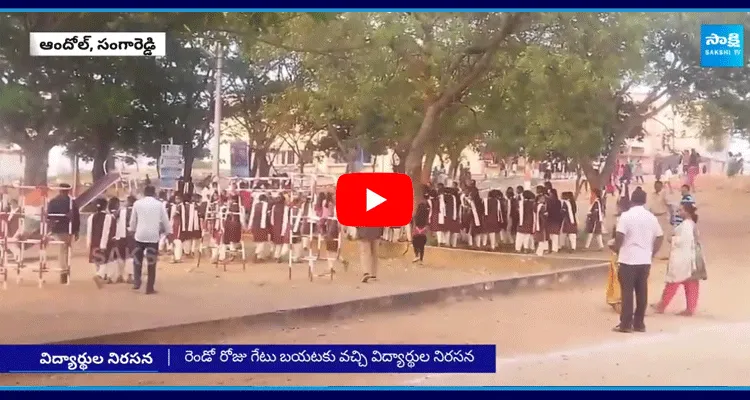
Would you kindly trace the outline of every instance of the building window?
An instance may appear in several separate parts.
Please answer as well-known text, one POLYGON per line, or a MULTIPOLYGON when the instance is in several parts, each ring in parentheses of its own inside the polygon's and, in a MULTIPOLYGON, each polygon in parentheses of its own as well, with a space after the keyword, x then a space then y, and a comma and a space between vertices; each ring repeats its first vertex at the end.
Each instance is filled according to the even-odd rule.
POLYGON ((290 150, 289 150, 285 152, 286 154, 285 166, 286 165, 293 165, 296 163, 294 151, 290 150))
MULTIPOLYGON (((361 150, 359 154, 360 154, 359 161, 365 164, 371 163, 373 162, 373 158, 372 154, 365 150, 361 150)), ((346 164, 346 159, 340 151, 336 151, 331 154, 331 158, 333 159, 334 163, 342 164, 346 164)))

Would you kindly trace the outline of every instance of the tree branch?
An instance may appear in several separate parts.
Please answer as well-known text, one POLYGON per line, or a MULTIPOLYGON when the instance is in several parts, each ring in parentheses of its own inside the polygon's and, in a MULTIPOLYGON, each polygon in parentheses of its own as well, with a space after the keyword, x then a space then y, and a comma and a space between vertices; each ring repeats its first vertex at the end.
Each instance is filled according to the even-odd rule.
POLYGON ((487 45, 479 61, 474 65, 472 69, 461 81, 444 91, 438 100, 437 104, 439 108, 443 109, 453 102, 460 98, 464 91, 489 68, 490 63, 497 52, 501 44, 509 35, 515 31, 522 18, 521 17, 527 13, 509 13, 504 16, 504 21, 500 30, 487 45))
POLYGON ((285 44, 274 38, 257 37, 257 41, 268 45, 292 52, 301 53, 305 53, 328 56, 342 56, 344 55, 339 53, 346 53, 366 48, 370 46, 371 42, 368 40, 361 44, 349 46, 338 46, 335 48, 322 49, 320 48, 316 49, 296 46, 285 44))

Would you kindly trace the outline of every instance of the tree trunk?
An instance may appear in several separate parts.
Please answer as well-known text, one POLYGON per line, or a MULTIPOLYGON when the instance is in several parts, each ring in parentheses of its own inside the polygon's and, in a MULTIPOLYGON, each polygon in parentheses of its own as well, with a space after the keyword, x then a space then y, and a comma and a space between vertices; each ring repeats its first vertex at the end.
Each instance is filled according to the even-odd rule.
POLYGON ((25 158, 24 169, 24 177, 23 181, 25 186, 43 186, 48 184, 48 176, 47 176, 49 165, 48 161, 50 148, 44 144, 39 144, 31 143, 21 147, 23 148, 25 158))
POLYGON ((92 170, 92 181, 95 182, 104 176, 107 172, 111 172, 108 167, 109 152, 109 148, 103 148, 99 146, 94 156, 92 170))
POLYGON ((74 196, 78 196, 79 194, 83 192, 82 189, 80 177, 80 165, 78 156, 72 155, 70 156, 73 174, 73 185, 74 189, 73 192, 74 196))
POLYGON ((185 180, 192 177, 192 170, 195 158, 195 153, 193 148, 191 144, 183 144, 183 151, 184 167, 183 176, 185 180))
POLYGON ((299 156, 299 172, 300 174, 304 174, 305 166, 305 159, 303 158, 301 154, 299 156))
POLYGON ((256 148, 254 152, 254 156, 251 171, 251 177, 270 177, 270 172, 271 166, 268 161, 267 154, 268 154, 267 149, 263 148, 256 148))
POLYGON ((92 173, 92 181, 95 182, 101 178, 105 175, 105 164, 107 160, 106 154, 103 158, 99 155, 101 154, 96 154, 93 160, 92 173))
POLYGON ((602 178, 603 175, 593 168, 590 163, 582 163, 581 168, 588 182, 590 190, 596 189, 602 189, 607 182, 602 178))
MULTIPOLYGON (((107 174, 116 171, 114 160, 111 156, 112 143, 108 140, 106 135, 98 135, 97 138, 92 170, 92 181, 96 182, 107 174)), ((107 126, 103 126, 102 129, 106 130, 115 129, 107 126)))
POLYGON ((410 146, 405 159, 403 163, 405 167, 405 173, 409 175, 412 180, 413 192, 413 208, 412 212, 415 212, 418 204, 423 195, 423 187, 419 182, 423 164, 424 150, 427 143, 434 130, 436 122, 441 115, 442 109, 434 104, 427 108, 420 128, 410 146))
POLYGON ((431 181, 431 176, 432 168, 436 154, 436 151, 432 150, 428 150, 423 163, 421 176, 423 184, 429 184, 431 181))

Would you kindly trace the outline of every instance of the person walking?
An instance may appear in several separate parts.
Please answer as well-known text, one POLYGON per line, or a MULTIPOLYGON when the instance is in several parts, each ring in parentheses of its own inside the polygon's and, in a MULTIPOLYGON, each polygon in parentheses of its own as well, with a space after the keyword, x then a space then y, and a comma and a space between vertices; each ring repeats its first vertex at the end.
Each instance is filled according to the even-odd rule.
POLYGON ((665 278, 665 284, 660 301, 652 306, 657 313, 663 313, 671 301, 680 286, 684 286, 686 301, 686 309, 678 314, 682 316, 692 316, 696 311, 699 293, 699 281, 708 279, 698 237, 697 223, 698 219, 697 210, 692 203, 682 203, 677 212, 682 218, 682 222, 675 228, 671 241, 671 250, 665 278))
POLYGON ((695 182, 696 178, 700 171, 700 154, 695 151, 695 149, 691 149, 688 158, 688 164, 686 174, 686 179, 685 183, 689 186, 691 191, 694 192, 696 191, 695 182))
POLYGON ((156 189, 152 186, 145 186, 144 191, 144 197, 136 201, 133 205, 129 223, 129 230, 134 233, 135 244, 134 261, 134 290, 139 290, 142 283, 142 271, 144 260, 147 264, 147 271, 146 294, 155 294, 156 265, 160 235, 165 232, 168 236, 172 234, 172 225, 163 204, 156 197, 156 189))
POLYGON ((694 206, 696 202, 694 197, 691 193, 691 189, 689 185, 685 184, 681 186, 681 196, 679 205, 675 208, 678 208, 672 213, 671 220, 671 224, 674 229, 683 222, 683 214, 679 212, 679 207, 684 204, 690 204, 694 206))
POLYGON ((359 244, 360 261, 364 272, 363 273, 362 282, 367 283, 371 280, 377 279, 378 262, 377 253, 378 240, 383 236, 383 227, 357 227, 357 237, 359 244))
POLYGON ((603 249, 604 245, 602 237, 603 229, 602 223, 603 224, 605 217, 605 209, 603 205, 607 203, 602 199, 602 193, 600 189, 595 188, 591 190, 590 207, 587 216, 585 229, 587 234, 585 248, 589 249, 594 239, 595 239, 599 249, 603 249))
MULTIPOLYGON (((668 239, 671 232, 671 207, 667 199, 667 193, 662 182, 657 180, 654 184, 654 191, 649 198, 647 208, 657 219, 668 241, 668 239)), ((661 260, 666 260, 668 257, 668 251, 664 247, 656 256, 661 260)))
POLYGON ((643 176, 644 172, 643 170, 643 166, 641 160, 639 160, 635 163, 633 171, 634 180, 636 184, 644 184, 645 182, 643 176))
POLYGON ((647 306, 648 278, 653 257, 661 247, 664 235, 661 227, 656 217, 644 207, 648 196, 640 187, 632 192, 630 209, 622 214, 617 224, 614 243, 609 247, 618 254, 618 279, 620 284, 622 300, 621 304, 620 323, 612 329, 617 332, 645 332, 646 328, 644 320, 647 306))
POLYGON ((423 263, 425 247, 427 242, 427 234, 429 218, 429 207, 427 201, 427 194, 425 198, 418 204, 417 209, 413 218, 412 243, 415 256, 413 263, 423 263))
POLYGON ((49 201, 47 209, 49 232, 55 240, 62 242, 58 252, 58 260, 60 272, 60 283, 68 283, 70 268, 70 251, 72 246, 72 242, 79 240, 80 224, 80 214, 79 209, 75 202, 70 195, 70 184, 63 183, 58 186, 61 188, 58 195, 49 201))

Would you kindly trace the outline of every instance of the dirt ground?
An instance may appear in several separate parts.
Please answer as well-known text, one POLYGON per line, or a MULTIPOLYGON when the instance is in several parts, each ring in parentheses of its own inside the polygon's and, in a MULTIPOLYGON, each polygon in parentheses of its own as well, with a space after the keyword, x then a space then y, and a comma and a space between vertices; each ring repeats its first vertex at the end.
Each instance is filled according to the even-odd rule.
MULTIPOLYGON (((574 289, 519 294, 515 296, 440 305, 413 311, 371 315, 334 322, 301 324, 293 327, 265 329, 234 336, 218 334, 209 343, 487 343, 498 345, 498 374, 433 376, 401 375, 314 375, 219 374, 97 375, 82 374, 60 375, 0 375, 0 385, 389 385, 556 385, 744 385, 748 382, 746 361, 750 355, 746 322, 750 321, 750 306, 742 297, 750 278, 745 247, 750 236, 750 181, 737 178, 732 180, 703 178, 695 195, 700 215, 699 226, 708 263, 709 280, 702 283, 698 315, 689 319, 673 315, 682 309, 685 298, 678 294, 666 315, 648 315, 647 320, 648 332, 644 334, 620 334, 609 331, 617 322, 617 316, 604 303, 604 284, 574 289)), ((652 301, 661 293, 664 262, 655 264, 651 277, 650 294, 652 301)), ((192 342, 189 338, 181 337, 174 342, 192 342)))

